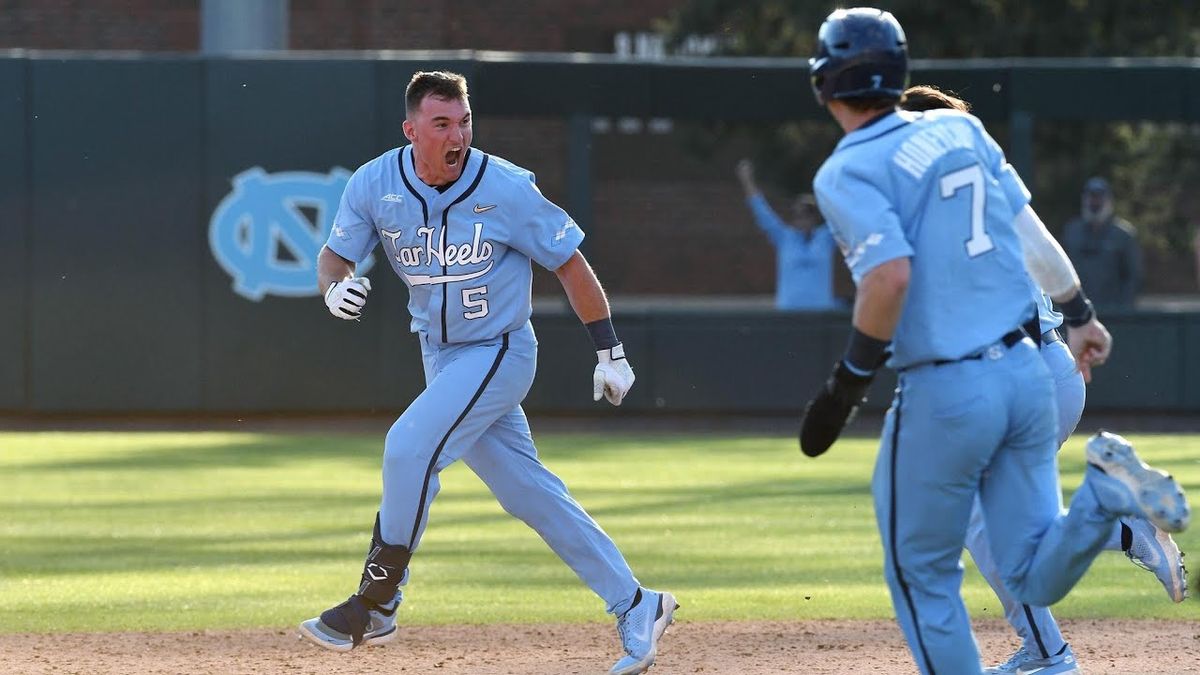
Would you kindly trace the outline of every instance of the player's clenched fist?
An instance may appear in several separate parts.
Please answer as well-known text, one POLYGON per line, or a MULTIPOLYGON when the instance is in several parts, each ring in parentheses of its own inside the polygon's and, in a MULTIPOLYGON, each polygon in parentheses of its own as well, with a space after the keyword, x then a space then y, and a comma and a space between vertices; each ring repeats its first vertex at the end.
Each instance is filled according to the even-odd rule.
POLYGON ((361 312, 366 302, 367 296, 371 289, 370 280, 364 277, 357 277, 331 283, 325 294, 325 303, 331 314, 338 318, 346 320, 356 320, 360 318, 361 312))
POLYGON ((1103 365, 1110 355, 1112 347, 1112 337, 1103 324, 1093 316, 1088 322, 1068 329, 1068 345, 1086 382, 1091 383, 1091 367, 1103 365))
POLYGON ((618 344, 610 349, 604 349, 597 351, 598 363, 594 371, 593 382, 594 387, 593 391, 594 401, 599 401, 603 395, 613 406, 620 406, 623 399, 635 381, 635 376, 629 363, 625 356, 623 344, 618 344))

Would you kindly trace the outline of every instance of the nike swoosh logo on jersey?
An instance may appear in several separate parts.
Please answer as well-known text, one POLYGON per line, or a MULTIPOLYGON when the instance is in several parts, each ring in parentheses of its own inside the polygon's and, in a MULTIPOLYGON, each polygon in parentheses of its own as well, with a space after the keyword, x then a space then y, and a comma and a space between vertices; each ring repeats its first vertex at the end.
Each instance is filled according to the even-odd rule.
POLYGON ((496 208, 496 204, 481 206, 480 204, 476 204, 473 208, 474 213, 479 214, 483 213, 492 209, 496 208))
POLYGON ((399 203, 403 203, 403 198, 400 194, 390 193, 381 198, 381 201, 399 203))

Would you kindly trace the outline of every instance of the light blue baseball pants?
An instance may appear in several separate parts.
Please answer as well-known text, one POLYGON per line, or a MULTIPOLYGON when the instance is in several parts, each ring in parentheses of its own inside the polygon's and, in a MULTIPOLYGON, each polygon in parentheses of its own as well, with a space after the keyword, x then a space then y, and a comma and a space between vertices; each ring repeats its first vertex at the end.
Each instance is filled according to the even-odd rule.
MULTIPOLYGON (((1019 603, 1004 586, 991 551, 982 510, 976 499, 968 528, 966 546, 979 570, 996 594, 1004 610, 1006 618, 1030 650, 1037 656, 1044 658, 1060 653, 1066 644, 1058 625, 1048 608, 1019 603)), ((1074 431, 1081 417, 1085 401, 1085 384, 1066 343, 1062 340, 1041 346, 1040 352, 1054 379, 1055 394, 1058 416, 1058 446, 1061 447, 1074 431)), ((1105 550, 1121 550, 1121 527, 1118 521, 1105 545, 1105 550)))
POLYGON ((387 543, 417 549, 428 518, 430 505, 439 491, 439 473, 459 458, 487 485, 504 509, 533 528, 559 557, 604 601, 609 612, 619 614, 627 610, 640 584, 612 540, 571 496, 562 481, 540 462, 521 403, 534 380, 538 343, 528 322, 522 328, 494 339, 471 343, 443 345, 426 335, 420 335, 427 386, 392 426, 386 437, 383 464, 383 493, 380 510, 381 533, 387 543))
POLYGON ((998 343, 985 351, 982 358, 912 368, 901 373, 895 399, 887 416, 873 480, 876 515, 884 550, 885 573, 899 623, 921 673, 978 673, 983 668, 960 591, 963 571, 961 558, 972 507, 977 495, 989 527, 989 539, 1001 579, 1020 601, 1048 606, 1062 597, 1081 577, 1112 532, 1114 518, 1101 510, 1090 488, 1077 491, 1068 512, 1062 514, 1056 455, 1057 410, 1054 404, 1053 379, 1035 345, 1024 339, 1008 350, 998 343))

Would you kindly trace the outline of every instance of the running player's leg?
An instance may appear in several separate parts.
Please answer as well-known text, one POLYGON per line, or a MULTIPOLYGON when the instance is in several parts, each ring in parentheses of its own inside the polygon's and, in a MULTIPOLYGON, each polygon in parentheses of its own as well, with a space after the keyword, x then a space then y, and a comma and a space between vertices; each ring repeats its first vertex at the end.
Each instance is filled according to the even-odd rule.
POLYGON ((606 604, 607 610, 617 617, 617 628, 625 654, 612 666, 611 673, 641 673, 654 663, 659 643, 678 607, 673 594, 641 588, 615 544, 570 495, 562 481, 539 461, 523 411, 517 407, 489 429, 463 459, 489 486, 505 509, 531 526, 547 543, 606 604))
POLYGON ((395 639, 395 611, 403 595, 398 588, 406 582, 409 561, 420 541, 430 505, 439 490, 438 473, 472 447, 482 433, 524 397, 532 381, 535 364, 535 350, 520 343, 512 348, 507 334, 494 341, 444 347, 422 344, 428 385, 398 419, 386 436, 383 463, 383 495, 371 542, 357 591, 345 601, 300 624, 301 635, 318 645, 336 651, 347 651, 361 644, 378 644, 395 639))
POLYGON ((383 492, 380 511, 381 531, 388 544, 407 546, 410 552, 416 550, 427 521, 430 505, 440 489, 439 473, 473 447, 484 431, 521 401, 531 385, 536 365, 536 352, 530 345, 507 334, 495 341, 442 348, 437 355, 436 374, 390 429, 386 437, 383 464, 383 492))
MULTIPOLYGON (((1011 411, 1010 432, 1003 446, 998 450, 981 483, 980 500, 990 536, 989 541, 999 574, 1016 599, 1032 605, 1048 606, 1059 600, 1079 580, 1112 532, 1114 517, 1100 509, 1093 495, 1085 486, 1077 492, 1070 511, 1063 516, 1056 449, 1052 435, 1057 426, 1053 418, 1057 410, 1046 403, 1050 397, 1033 396, 1035 390, 1051 387, 1051 379, 1031 380, 1021 368, 1034 358, 1034 354, 1014 349, 1009 380, 999 385, 1009 390, 1015 403, 1011 411)), ((1045 370, 1045 364, 1037 357, 1035 364, 1045 370)))
POLYGON ((537 532, 549 546, 605 603, 608 612, 619 615, 628 609, 640 585, 614 542, 572 497, 564 483, 540 461, 523 410, 518 406, 494 423, 477 441, 473 449, 461 458, 485 483, 506 511, 524 522, 537 532))
POLYGON ((901 373, 897 394, 885 425, 873 481, 876 515, 884 550, 885 576, 892 594, 896 615, 921 672, 980 672, 980 658, 961 593, 962 568, 961 555, 971 508, 982 471, 1004 435, 1005 411, 989 385, 989 363, 973 361, 938 366, 928 366, 901 373))
MULTIPOLYGON (((1164 588, 1173 602, 1179 602, 1184 598, 1186 585, 1181 552, 1171 536, 1143 517, 1125 515, 1114 523, 1112 530, 1104 545, 1104 550, 1122 552, 1137 565, 1152 572, 1164 588)), ((1059 417, 1060 447, 1074 431, 1084 407, 1085 385, 1066 343, 1060 340, 1044 345, 1041 350, 1042 356, 1055 378, 1059 417)))
MULTIPOLYGON (((980 504, 977 498, 973 507, 967 534, 966 546, 980 572, 985 578, 1001 603, 1006 618, 1022 639, 1025 652, 1034 659, 1049 659, 1064 652, 1066 643, 1056 622, 1048 608, 1019 603, 1005 586, 992 553, 980 504)), ((1085 390, 1083 380, 1064 342, 1059 341, 1042 346, 1040 353, 1054 380, 1055 402, 1058 422, 1057 439, 1059 448, 1073 432, 1081 416, 1084 405, 1085 390)))
MULTIPOLYGON (((1086 394, 1086 386, 1066 343, 1061 340, 1044 345, 1041 350, 1042 356, 1055 378, 1057 401, 1059 415, 1060 447, 1074 432, 1083 411, 1086 394)), ((1128 523, 1136 521, 1133 525, 1140 532, 1150 533, 1151 540, 1156 536, 1170 540, 1170 535, 1158 532, 1154 525, 1142 518, 1127 516, 1115 523, 1113 529, 1104 546, 1104 550, 1128 552, 1135 534, 1128 523)), ((1173 541, 1169 546, 1174 547, 1173 541)))
MULTIPOLYGON (((1123 439, 1110 435, 1097 436, 1088 443, 1088 463, 1081 486, 1075 491, 1068 511, 1062 515, 1056 460, 1030 451, 1037 445, 1016 434, 1007 452, 999 452, 981 489, 981 502, 990 528, 992 549, 1006 585, 1016 598, 1033 605, 1049 605, 1061 599, 1077 582, 1106 543, 1112 539, 1119 517, 1144 518, 1153 514, 1167 530, 1186 528, 1190 513, 1180 485, 1163 472, 1146 467, 1123 439), (1049 503, 1059 507, 1048 521, 1036 505, 1049 503), (1045 471, 1048 460, 1056 466, 1052 472, 1045 471)), ((1182 565, 1171 565, 1163 569, 1169 577, 1168 591, 1177 602, 1182 596, 1182 583, 1175 580, 1182 565)), ((1024 409, 1014 421, 1035 419, 1041 412, 1029 408, 1029 397, 1019 397, 1024 409)), ((1026 385, 1015 378, 1010 387, 1020 392, 1026 385)))
MULTIPOLYGON (((1061 447, 1075 430, 1081 417, 1084 408, 1086 395, 1086 385, 1067 344, 1063 340, 1044 345, 1041 349, 1041 354, 1055 381, 1057 406, 1059 417, 1059 447, 1061 447)), ((1118 520, 1104 546, 1104 550, 1123 551, 1123 530, 1129 529, 1118 520)))
POLYGON ((1020 603, 1005 586, 992 553, 981 507, 977 498, 973 507, 965 545, 980 572, 994 592, 1001 604, 1006 619, 1022 640, 1022 647, 1031 658, 1046 659, 1063 652, 1066 643, 1058 625, 1048 608, 1020 603))

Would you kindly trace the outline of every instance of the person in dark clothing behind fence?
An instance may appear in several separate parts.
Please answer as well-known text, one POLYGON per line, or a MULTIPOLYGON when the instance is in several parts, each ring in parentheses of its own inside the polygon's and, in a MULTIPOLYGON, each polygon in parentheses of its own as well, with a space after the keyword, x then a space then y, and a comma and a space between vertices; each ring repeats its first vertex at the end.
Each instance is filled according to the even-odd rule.
POLYGON ((1142 281, 1141 255, 1134 227, 1127 221, 1114 215, 1112 190, 1107 180, 1098 176, 1086 181, 1082 195, 1081 213, 1065 225, 1062 239, 1064 249, 1076 267, 1084 290, 1097 306, 1121 308, 1133 306, 1142 281))

